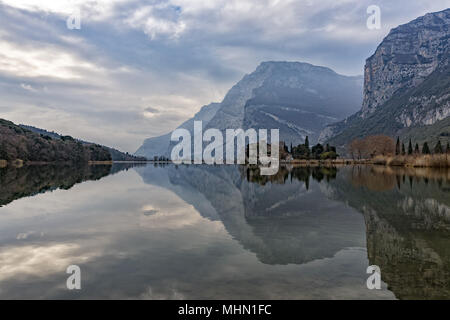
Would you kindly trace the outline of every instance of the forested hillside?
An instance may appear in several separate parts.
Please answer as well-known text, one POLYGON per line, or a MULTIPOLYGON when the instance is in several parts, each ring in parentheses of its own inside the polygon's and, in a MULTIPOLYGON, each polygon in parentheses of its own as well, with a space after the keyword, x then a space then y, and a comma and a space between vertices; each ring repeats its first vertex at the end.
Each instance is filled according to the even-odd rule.
POLYGON ((92 161, 111 161, 112 159, 109 151, 107 148, 94 144, 84 144, 69 136, 61 136, 59 140, 45 135, 39 134, 19 126, 7 120, 0 119, 0 160, 13 161, 19 159, 25 162, 71 162, 76 163, 92 161))
MULTIPOLYGON (((132 155, 127 152, 127 153, 122 152, 116 149, 105 146, 100 146, 106 148, 109 152, 113 161, 144 161, 148 160, 144 157, 141 157, 132 155)), ((19 126, 23 128, 39 134, 45 138, 50 137, 58 140, 62 138, 63 136, 59 134, 54 132, 50 132, 44 129, 38 128, 32 126, 20 124, 19 126)), ((93 143, 77 139, 75 139, 85 145, 89 145, 93 143)))

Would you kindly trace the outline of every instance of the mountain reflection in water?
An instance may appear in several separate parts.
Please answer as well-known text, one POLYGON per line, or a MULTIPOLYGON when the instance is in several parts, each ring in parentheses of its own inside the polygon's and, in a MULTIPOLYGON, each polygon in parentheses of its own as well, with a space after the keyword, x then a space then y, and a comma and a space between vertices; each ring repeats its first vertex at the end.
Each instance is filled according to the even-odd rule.
MULTIPOLYGON (((170 168, 168 176, 172 185, 182 185, 187 189, 194 189, 205 196, 214 209, 214 213, 196 209, 205 217, 215 217, 221 220, 229 233, 247 249, 255 253, 261 262, 271 264, 303 263, 332 256, 343 248, 363 246, 361 234, 365 233, 370 264, 378 265, 382 271, 382 278, 399 299, 450 299, 450 171, 425 168, 414 169, 361 166, 345 167, 306 167, 284 166, 274 176, 260 176, 258 168, 240 167, 226 167, 182 166, 170 168), (349 207, 362 214, 366 228, 362 231, 358 225, 359 219, 349 207), (316 184, 311 189, 311 180, 316 184)), ((146 171, 141 171, 144 181, 149 181, 146 177, 146 171)))
POLYGON ((0 255, 0 261, 12 276, 0 276, 0 297, 40 297, 46 289, 50 298, 99 297, 142 298, 391 298, 408 299, 450 298, 450 171, 357 166, 340 168, 283 166, 275 176, 261 176, 257 167, 190 165, 148 165, 116 164, 112 166, 36 166, 0 169, 0 235, 0 251, 17 253, 0 255), (60 288, 59 280, 63 281, 64 269, 55 281, 23 273, 27 259, 12 260, 27 242, 35 248, 45 248, 51 243, 77 246, 79 253, 68 260, 75 261, 86 255, 82 269, 89 275, 85 290, 75 296, 60 288), (373 264, 380 266, 384 289, 372 291, 365 287, 366 267, 373 264), (32 203, 48 211, 45 216, 25 211, 32 203), (61 199, 71 203, 57 208, 47 208, 46 203, 61 199), (47 191, 71 188, 47 198, 47 191), (16 288, 29 288, 28 295, 16 288), (112 178, 105 177, 132 168, 112 178), (40 229, 47 237, 29 236, 39 234, 40 229), (81 182, 94 181, 89 187, 81 182), (105 191, 93 196, 93 190, 105 191), (152 284, 150 289, 144 286, 147 282, 152 284), (176 291, 168 293, 168 286, 176 291), (27 284, 36 286, 32 291, 27 284))

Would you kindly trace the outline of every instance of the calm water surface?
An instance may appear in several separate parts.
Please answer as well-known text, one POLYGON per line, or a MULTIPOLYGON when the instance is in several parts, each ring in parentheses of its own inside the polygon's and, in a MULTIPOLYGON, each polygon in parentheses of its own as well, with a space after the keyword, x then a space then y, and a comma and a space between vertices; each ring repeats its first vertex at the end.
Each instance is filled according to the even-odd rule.
POLYGON ((137 166, 124 164, 111 166, 70 167, 60 166, 38 166, 0 169, 0 299, 84 299, 89 298, 154 299, 411 299, 450 298, 450 171, 390 169, 375 167, 307 168, 282 167, 276 176, 266 177, 258 175, 258 170, 236 166, 137 166), (81 267, 82 289, 70 291, 66 288, 66 267, 73 264, 81 267), (366 268, 374 264, 381 267, 382 290, 368 290, 366 286, 366 268))

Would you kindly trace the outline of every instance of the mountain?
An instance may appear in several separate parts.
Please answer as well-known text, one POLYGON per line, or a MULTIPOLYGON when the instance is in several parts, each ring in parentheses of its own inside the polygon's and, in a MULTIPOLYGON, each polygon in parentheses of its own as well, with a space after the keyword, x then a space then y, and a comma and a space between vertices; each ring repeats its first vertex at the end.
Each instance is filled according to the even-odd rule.
MULTIPOLYGON (((193 120, 203 120, 203 129, 214 128, 221 130, 242 128, 267 129, 279 128, 280 132, 280 140, 295 144, 303 143, 307 135, 312 143, 316 142, 322 129, 327 125, 343 119, 359 109, 362 99, 362 77, 352 77, 340 75, 328 68, 297 62, 262 62, 253 73, 246 75, 235 85, 228 92, 221 103, 214 103, 204 107, 194 117, 180 126, 193 132, 193 120)), ((150 158, 156 155, 170 155, 170 134, 163 136, 147 139, 135 154, 150 158)))
POLYGON ((68 136, 63 136, 59 139, 55 139, 49 136, 42 135, 27 129, 21 127, 7 120, 0 119, 0 160, 13 161, 19 159, 28 162, 68 162, 79 163, 91 161, 111 161, 111 156, 108 150, 101 146, 94 144, 84 144, 68 136))
POLYGON ((19 125, 19 126, 30 131, 32 131, 41 135, 50 137, 54 139, 61 139, 61 135, 52 131, 51 132, 47 130, 43 129, 28 125, 20 124, 19 125))
POLYGON ((147 159, 146 157, 142 157, 133 155, 128 153, 128 152, 125 153, 113 148, 104 146, 109 152, 113 161, 146 161, 147 159))
MULTIPOLYGON (((170 139, 171 137, 171 133, 162 136, 146 139, 141 147, 136 151, 135 155, 140 156, 146 157, 148 159, 152 159, 156 156, 170 156, 169 147, 171 143, 170 139)), ((177 128, 183 128, 191 131, 192 135, 194 121, 203 121, 203 125, 207 125, 209 121, 213 118, 220 106, 220 104, 216 103, 212 103, 202 107, 200 111, 194 115, 194 117, 188 120, 177 128)))
MULTIPOLYGON (((113 161, 144 161, 147 159, 144 157, 139 157, 126 153, 120 151, 116 149, 105 146, 101 146, 108 150, 110 154, 113 161)), ((34 127, 28 125, 20 124, 19 126, 23 128, 39 134, 44 137, 49 137, 53 139, 60 140, 63 136, 59 134, 54 132, 50 132, 44 129, 34 127)), ((81 142, 82 144, 89 145, 93 144, 93 143, 77 139, 74 140, 81 142)))
POLYGON ((435 142, 439 139, 445 143, 449 141, 450 89, 450 8, 440 12, 431 13, 391 30, 372 56, 367 59, 365 67, 364 86, 364 97, 361 110, 347 119, 329 126, 322 131, 319 139, 343 147, 349 142, 356 138, 376 134, 384 134, 392 136, 400 136, 403 141, 408 141, 410 137, 416 142, 435 142), (426 132, 427 136, 422 135, 426 132))

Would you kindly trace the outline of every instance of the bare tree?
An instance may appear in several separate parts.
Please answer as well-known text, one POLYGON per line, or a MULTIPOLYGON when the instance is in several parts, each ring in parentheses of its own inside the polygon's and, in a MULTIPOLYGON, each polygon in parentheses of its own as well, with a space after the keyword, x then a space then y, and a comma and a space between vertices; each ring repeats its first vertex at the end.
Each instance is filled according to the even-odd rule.
POLYGON ((351 155, 353 160, 356 158, 357 159, 361 159, 363 154, 363 149, 364 145, 363 140, 359 139, 355 139, 349 144, 348 149, 351 155))
POLYGON ((375 135, 373 136, 369 136, 363 139, 355 139, 349 144, 348 149, 353 159, 372 158, 378 155, 391 155, 395 153, 395 143, 393 139, 387 136, 383 135, 375 135))
POLYGON ((386 156, 389 155, 393 155, 395 152, 395 142, 392 138, 385 135, 376 135, 372 136, 369 136, 364 139, 364 148, 366 156, 373 157, 380 155, 386 156))

